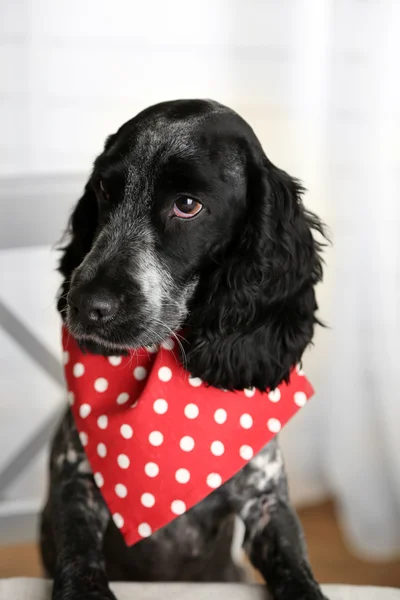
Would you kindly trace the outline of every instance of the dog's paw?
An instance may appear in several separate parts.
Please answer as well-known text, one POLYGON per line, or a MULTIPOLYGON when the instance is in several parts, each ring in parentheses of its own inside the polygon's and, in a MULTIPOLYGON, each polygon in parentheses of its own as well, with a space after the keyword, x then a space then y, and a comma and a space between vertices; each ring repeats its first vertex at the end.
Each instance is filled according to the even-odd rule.
POLYGON ((52 600, 116 600, 116 598, 108 586, 107 580, 104 574, 96 570, 75 571, 75 569, 64 569, 54 580, 52 596, 52 600))
POLYGON ((94 589, 89 586, 89 589, 74 585, 72 585, 69 587, 60 589, 53 591, 52 600, 116 600, 115 595, 108 588, 102 589, 94 589))

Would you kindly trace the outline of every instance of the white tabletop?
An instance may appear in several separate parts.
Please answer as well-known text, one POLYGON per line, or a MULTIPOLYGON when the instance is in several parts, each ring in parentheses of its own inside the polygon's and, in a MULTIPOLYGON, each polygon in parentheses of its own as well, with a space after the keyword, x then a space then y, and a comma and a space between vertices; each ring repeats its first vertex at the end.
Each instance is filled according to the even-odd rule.
MULTIPOLYGON (((111 587, 119 600, 151 600, 162 597, 166 600, 219 600, 223 598, 231 600, 265 600, 265 589, 260 585, 226 584, 162 583, 113 583, 111 587)), ((0 581, 0 600, 7 600, 11 597, 15 600, 49 600, 51 596, 51 583, 45 580, 33 579, 10 579, 0 581)), ((345 586, 337 585, 331 586, 323 586, 324 592, 329 600, 400 600, 400 590, 388 588, 345 586)))

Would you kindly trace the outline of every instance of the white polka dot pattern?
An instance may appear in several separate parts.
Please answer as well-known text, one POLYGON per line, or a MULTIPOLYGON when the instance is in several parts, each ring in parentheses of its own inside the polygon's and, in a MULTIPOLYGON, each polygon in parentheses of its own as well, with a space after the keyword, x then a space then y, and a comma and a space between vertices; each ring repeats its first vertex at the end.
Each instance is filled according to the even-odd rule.
POLYGON ((299 364, 297 365, 296 366, 296 371, 299 376, 304 376, 304 372, 303 369, 302 369, 300 364, 299 364))
POLYGON ((107 448, 105 444, 103 443, 99 443, 97 446, 97 453, 99 457, 104 458, 107 456, 107 448))
POLYGON ((281 424, 279 420, 275 418, 270 418, 267 423, 267 426, 270 431, 274 433, 278 433, 281 429, 281 424))
POLYGON ((79 434, 79 438, 81 443, 83 447, 87 446, 88 442, 88 434, 85 432, 81 431, 79 434))
POLYGON ((199 413, 199 409, 197 405, 192 403, 185 405, 184 413, 185 415, 188 419, 194 419, 198 417, 199 413))
POLYGON ((155 345, 149 345, 151 346, 146 346, 145 349, 147 352, 153 354, 157 352, 158 351, 158 347, 155 345))
POLYGON ((172 376, 172 372, 170 368, 165 366, 164 366, 159 369, 158 374, 159 379, 163 382, 167 382, 171 380, 172 376))
POLYGON ((149 508, 153 507, 155 503, 155 498, 153 494, 149 493, 143 493, 141 497, 141 504, 146 507, 149 508))
POLYGON ((134 377, 137 381, 141 381, 145 379, 147 375, 147 371, 144 367, 140 366, 139 366, 135 368, 133 373, 134 377))
POLYGON ((253 419, 250 414, 246 413, 240 416, 240 423, 241 427, 245 429, 249 429, 252 427, 253 423, 253 419))
POLYGON ((175 474, 175 478, 178 483, 185 484, 190 480, 190 471, 185 468, 181 468, 177 470, 175 474))
POLYGON ((98 417, 97 422, 98 427, 103 430, 107 428, 108 424, 108 418, 106 415, 102 415, 98 417))
POLYGON ((255 388, 246 388, 248 389, 244 389, 244 393, 246 397, 250 398, 254 396, 255 396, 255 392, 256 392, 255 388))
POLYGON ((150 463, 146 463, 145 468, 146 469, 144 469, 147 476, 152 478, 157 476, 159 473, 159 468, 157 464, 153 462, 148 462, 150 463))
POLYGON ((163 438, 164 440, 163 434, 159 431, 152 431, 149 435, 149 441, 152 446, 160 446, 163 442, 163 438))
POLYGON ((277 389, 272 390, 268 393, 268 397, 271 402, 275 403, 281 400, 281 394, 279 388, 275 388, 277 389))
POLYGON ((132 438, 133 434, 133 430, 131 426, 128 424, 123 424, 120 429, 120 432, 123 438, 128 439, 132 438))
POLYGON ((219 456, 223 455, 225 450, 224 445, 221 441, 213 441, 210 448, 213 455, 215 456, 219 456))
POLYGON ((214 414, 214 419, 216 423, 221 424, 225 423, 225 422, 227 419, 227 412, 226 410, 221 408, 222 409, 217 409, 214 414))
POLYGON ((120 498, 126 498, 128 494, 128 492, 127 487, 123 484, 120 483, 115 486, 115 491, 116 495, 120 498))
POLYGON ((209 487, 213 489, 217 488, 222 484, 222 480, 221 476, 217 473, 210 473, 207 477, 206 481, 208 486, 209 487))
POLYGON ((102 393, 106 391, 108 387, 108 383, 107 379, 101 377, 97 379, 96 379, 94 383, 94 387, 97 392, 102 393))
POLYGON ((114 513, 112 517, 114 522, 117 527, 117 528, 121 529, 124 525, 124 520, 122 516, 118 513, 114 513))
POLYGON ((123 469, 125 469, 129 468, 130 464, 130 460, 128 456, 125 454, 119 454, 117 458, 118 465, 123 469))
POLYGON ((112 366, 119 366, 122 362, 122 357, 120 356, 111 356, 107 358, 109 362, 112 366))
POLYGON ((84 419, 85 418, 89 416, 91 412, 91 406, 87 403, 85 403, 81 405, 79 411, 80 417, 84 419))
POLYGON ((253 456, 253 450, 251 446, 249 445, 242 445, 239 450, 240 457, 244 460, 251 460, 251 459, 253 456))
POLYGON ((81 363, 79 362, 75 364, 73 368, 73 373, 74 377, 78 378, 83 376, 85 369, 84 365, 81 363))
POLYGON ((127 392, 123 392, 119 394, 116 399, 116 402, 118 405, 122 405, 129 401, 130 396, 127 392))
POLYGON ((144 538, 148 537, 152 534, 152 530, 149 524, 147 523, 141 523, 138 527, 138 532, 140 536, 140 537, 144 538))
POLYGON ((153 406, 154 412, 160 415, 162 415, 166 413, 168 409, 168 404, 166 400, 164 399, 158 399, 154 402, 153 406))
POLYGON ((176 515, 181 515, 186 511, 186 507, 185 503, 181 500, 174 500, 171 504, 171 511, 176 515))
POLYGON ((306 404, 307 400, 307 397, 305 393, 301 391, 297 391, 294 395, 294 401, 297 406, 302 407, 306 404))
POLYGON ((193 438, 190 436, 185 436, 181 438, 180 443, 180 447, 183 451, 188 452, 192 451, 195 446, 195 442, 193 438))
POLYGON ((210 387, 198 377, 190 376, 179 364, 179 344, 171 336, 157 347, 136 349, 126 356, 105 357, 82 353, 74 340, 63 331, 63 359, 71 413, 74 417, 80 440, 88 459, 95 483, 100 490, 114 521, 129 546, 152 534, 221 486, 249 461, 282 429, 289 419, 306 403, 312 392, 306 377, 294 367, 289 383, 265 392, 252 388, 230 391, 210 387))
POLYGON ((103 476, 100 472, 96 472, 94 475, 94 480, 98 488, 101 488, 104 484, 104 480, 103 476))
POLYGON ((171 338, 169 338, 161 343, 162 347, 163 348, 170 351, 174 349, 175 343, 171 338))

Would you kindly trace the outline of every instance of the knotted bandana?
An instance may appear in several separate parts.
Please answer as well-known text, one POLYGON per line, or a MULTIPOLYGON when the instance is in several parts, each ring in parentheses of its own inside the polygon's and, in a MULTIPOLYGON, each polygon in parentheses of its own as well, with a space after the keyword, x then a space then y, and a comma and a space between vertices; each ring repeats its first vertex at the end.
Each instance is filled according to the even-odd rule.
POLYGON ((94 475, 94 480, 101 492, 116 525, 122 532, 127 545, 132 545, 161 528, 188 510, 233 476, 272 439, 313 394, 313 389, 299 368, 293 370, 289 384, 283 383, 273 390, 263 393, 254 389, 230 392, 205 385, 199 378, 191 377, 179 362, 179 353, 173 340, 168 338, 159 348, 145 348, 133 351, 126 357, 117 356, 107 357, 83 353, 74 338, 63 328, 64 365, 70 405, 81 441, 94 475))

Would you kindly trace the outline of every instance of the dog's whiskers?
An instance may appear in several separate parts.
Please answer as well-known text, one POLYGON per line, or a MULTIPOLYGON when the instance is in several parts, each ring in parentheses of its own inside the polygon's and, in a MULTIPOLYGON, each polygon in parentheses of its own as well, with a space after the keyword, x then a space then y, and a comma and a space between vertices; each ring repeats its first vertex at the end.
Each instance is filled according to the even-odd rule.
MULTIPOLYGON (((185 369, 186 369, 187 365, 187 359, 185 350, 183 345, 179 338, 179 336, 164 322, 160 319, 155 319, 156 323, 157 322, 168 330, 173 338, 175 339, 181 351, 182 358, 182 362, 185 369)), ((180 336, 185 342, 186 340, 182 337, 184 336, 180 336)))

